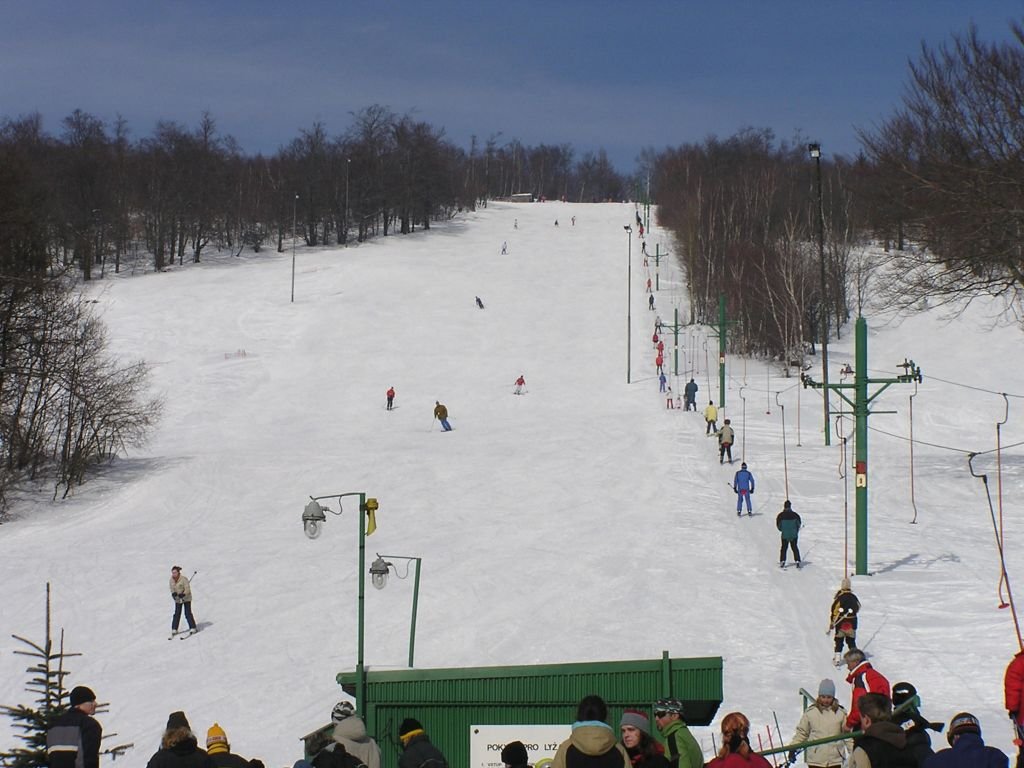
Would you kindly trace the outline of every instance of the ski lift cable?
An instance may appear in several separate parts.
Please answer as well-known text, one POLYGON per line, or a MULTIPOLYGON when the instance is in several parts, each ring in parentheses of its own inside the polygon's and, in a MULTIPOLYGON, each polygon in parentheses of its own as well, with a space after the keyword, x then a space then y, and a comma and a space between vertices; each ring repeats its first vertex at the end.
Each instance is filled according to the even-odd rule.
MULTIPOLYGON (((945 450, 949 450, 967 455, 982 456, 989 453, 994 453, 998 449, 991 449, 984 451, 972 451, 967 449, 934 443, 917 439, 912 440, 916 445, 925 445, 945 450)), ((868 429, 872 431, 902 440, 911 440, 907 436, 894 433, 868 425, 868 429)), ((1007 446, 1002 446, 1002 450, 1018 447, 1024 445, 1024 440, 1007 446)))

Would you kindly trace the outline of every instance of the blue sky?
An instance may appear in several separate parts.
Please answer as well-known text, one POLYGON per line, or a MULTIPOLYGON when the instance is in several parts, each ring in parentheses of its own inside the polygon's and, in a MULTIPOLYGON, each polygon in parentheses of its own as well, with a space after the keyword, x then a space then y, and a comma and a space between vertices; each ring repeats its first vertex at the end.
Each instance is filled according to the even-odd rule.
POLYGON ((107 120, 123 114, 136 137, 150 134, 157 119, 170 119, 195 127, 204 109, 210 111, 222 132, 234 135, 245 151, 271 153, 319 119, 333 136, 350 126, 352 113, 376 103, 444 128, 449 140, 468 148, 471 136, 531 144, 569 142, 580 152, 604 147, 620 171, 629 172, 639 151, 732 134, 744 126, 771 127, 779 138, 820 140, 826 154, 857 152, 856 127, 869 128, 893 112, 908 81, 908 61, 918 58, 922 41, 935 47, 975 22, 984 40, 1009 40, 1009 21, 1024 19, 1024 0, 780 1, 559 0, 506 2, 438 0, 218 0, 102 1, 0 0, 0 114, 9 118, 39 110, 49 132, 60 132, 60 120, 77 107, 107 120))

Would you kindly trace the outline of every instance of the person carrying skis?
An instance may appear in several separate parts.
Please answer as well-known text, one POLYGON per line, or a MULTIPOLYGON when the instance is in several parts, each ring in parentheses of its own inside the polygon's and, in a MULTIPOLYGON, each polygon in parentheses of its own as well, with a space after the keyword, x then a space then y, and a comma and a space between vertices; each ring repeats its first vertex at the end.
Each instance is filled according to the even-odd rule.
POLYGON ((834 632, 834 641, 835 645, 833 662, 837 666, 841 664, 841 656, 844 639, 850 651, 856 649, 857 615, 861 606, 859 600, 851 590, 851 584, 848 577, 843 577, 839 590, 835 593, 830 611, 830 622, 829 629, 834 632))
POLYGON ((698 388, 692 376, 690 380, 685 386, 684 390, 686 405, 684 410, 689 411, 691 407, 696 412, 696 408, 695 399, 698 388))
POLYGON ((438 401, 435 401, 434 418, 440 422, 443 431, 451 431, 452 429, 448 421, 448 409, 438 401))
POLYGON ((720 464, 724 463, 725 456, 728 455, 730 465, 733 461, 731 451, 731 447, 735 440, 735 435, 730 419, 726 418, 722 428, 716 431, 719 444, 720 464))
POLYGON ((391 411, 393 408, 393 402, 395 395, 395 390, 393 386, 390 386, 386 393, 386 410, 391 411))
POLYGON ((801 559, 798 546, 798 536, 802 518, 792 509, 791 501, 785 500, 783 509, 776 518, 776 525, 781 535, 781 546, 779 560, 780 569, 786 567, 787 550, 791 548, 798 569, 802 567, 801 559))
POLYGON ((713 402, 714 401, 709 401, 709 405, 704 410, 703 414, 706 421, 706 436, 710 436, 713 432, 717 434, 717 419, 718 411, 713 402))
POLYGON ((182 575, 180 566, 172 566, 170 581, 170 590, 175 606, 172 622, 172 637, 179 633, 178 629, 183 610, 191 634, 198 631, 191 609, 192 596, 189 579, 182 575))
POLYGON ((752 474, 748 469, 746 463, 744 462, 734 476, 733 489, 737 496, 736 513, 740 517, 742 506, 745 500, 748 517, 752 514, 750 497, 753 493, 755 488, 755 480, 752 474))
POLYGON ((520 375, 515 382, 514 394, 521 395, 526 384, 524 376, 520 375))

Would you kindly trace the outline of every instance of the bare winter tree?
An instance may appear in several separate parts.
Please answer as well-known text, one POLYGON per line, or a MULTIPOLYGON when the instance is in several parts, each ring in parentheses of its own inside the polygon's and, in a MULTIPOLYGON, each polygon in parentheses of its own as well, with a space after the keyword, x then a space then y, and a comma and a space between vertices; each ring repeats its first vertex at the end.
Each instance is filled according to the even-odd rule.
POLYGON ((910 67, 911 79, 902 108, 875 131, 860 134, 868 155, 877 165, 890 201, 905 214, 909 234, 919 247, 893 255, 892 273, 900 278, 889 298, 897 305, 910 310, 926 299, 961 310, 974 298, 984 295, 999 297, 1020 317, 1024 295, 1024 256, 1021 249, 1024 230, 1024 114, 1024 28, 1015 22, 1012 43, 989 44, 979 39, 975 28, 935 50, 924 46, 919 60, 910 67))

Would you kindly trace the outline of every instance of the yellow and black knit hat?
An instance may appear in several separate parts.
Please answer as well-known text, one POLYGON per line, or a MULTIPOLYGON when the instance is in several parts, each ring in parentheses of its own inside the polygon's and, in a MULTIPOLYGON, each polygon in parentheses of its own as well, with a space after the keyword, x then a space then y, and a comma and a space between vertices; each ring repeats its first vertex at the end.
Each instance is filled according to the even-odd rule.
POLYGON ((207 747, 207 752, 210 754, 225 753, 229 751, 229 746, 226 734, 222 728, 215 722, 212 727, 208 730, 206 743, 207 747))

